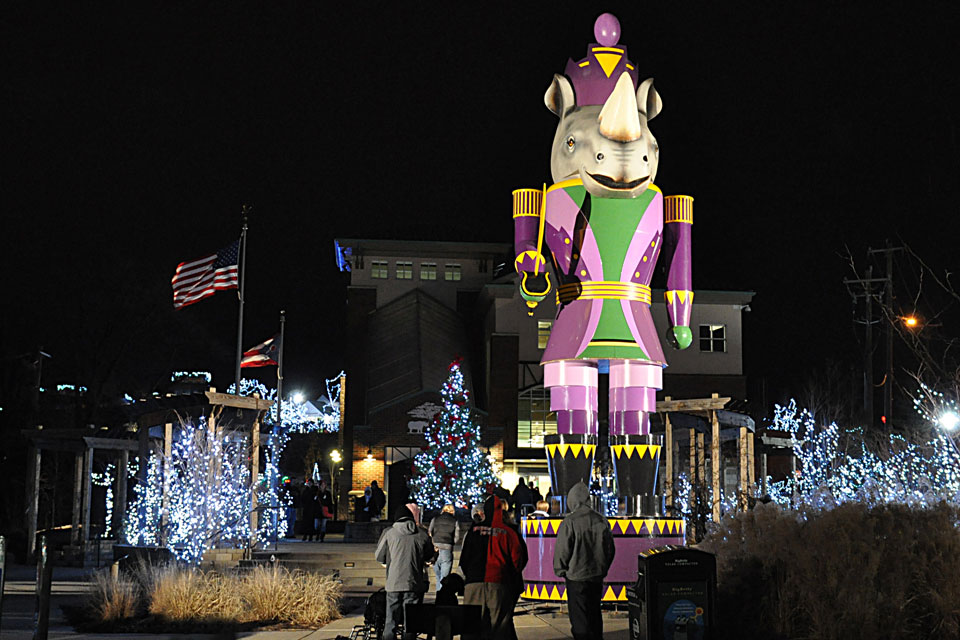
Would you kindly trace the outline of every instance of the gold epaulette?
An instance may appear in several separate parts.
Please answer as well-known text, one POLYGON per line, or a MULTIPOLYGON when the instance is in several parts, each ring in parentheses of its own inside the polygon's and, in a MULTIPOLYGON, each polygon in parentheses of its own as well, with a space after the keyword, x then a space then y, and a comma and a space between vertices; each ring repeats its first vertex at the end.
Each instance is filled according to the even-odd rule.
POLYGON ((543 193, 542 189, 517 189, 512 192, 513 200, 513 218, 524 217, 539 217, 542 209, 543 193))
POLYGON ((675 196, 667 196, 664 198, 665 202, 665 223, 671 223, 676 222, 693 224, 693 202, 694 198, 690 196, 677 195, 675 196))

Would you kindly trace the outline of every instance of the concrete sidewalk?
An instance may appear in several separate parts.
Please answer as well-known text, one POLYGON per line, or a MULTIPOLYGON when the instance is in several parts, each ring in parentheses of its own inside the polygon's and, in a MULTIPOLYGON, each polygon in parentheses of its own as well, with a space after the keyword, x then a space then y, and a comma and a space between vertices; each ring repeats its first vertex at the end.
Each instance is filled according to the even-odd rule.
MULTIPOLYGON (((89 574, 96 570, 65 567, 54 567, 50 616, 49 639, 54 640, 65 638, 108 639, 133 638, 145 640, 176 640, 188 638, 251 638, 259 640, 332 640, 339 636, 349 636, 354 626, 363 624, 363 594, 352 594, 345 602, 349 607, 344 617, 316 630, 303 629, 299 630, 239 632, 234 636, 202 634, 107 634, 97 633, 81 634, 74 631, 64 616, 63 607, 80 606, 89 574)), ((8 567, 6 586, 4 590, 2 618, 0 633, 2 640, 30 640, 33 636, 36 568, 32 566, 14 565, 8 567)), ((531 603, 521 600, 517 607, 514 620, 519 640, 558 640, 571 638, 568 616, 557 603, 531 603)), ((629 638, 626 612, 611 612, 604 613, 604 637, 619 640, 629 638)), ((339 542, 335 543, 293 545, 281 543, 281 551, 296 548, 301 551, 345 551, 348 547, 339 542)), ((425 600, 433 602, 433 593, 428 593, 425 600)))

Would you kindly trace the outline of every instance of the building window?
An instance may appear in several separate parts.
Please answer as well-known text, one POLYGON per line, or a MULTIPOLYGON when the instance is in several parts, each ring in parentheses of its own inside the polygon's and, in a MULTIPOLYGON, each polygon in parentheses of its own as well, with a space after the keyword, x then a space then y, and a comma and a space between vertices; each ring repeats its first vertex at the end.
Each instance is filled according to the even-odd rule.
POLYGON ((420 264, 420 280, 436 280, 437 272, 437 263, 427 263, 425 262, 420 264))
POLYGON ((371 260, 371 277, 375 279, 384 279, 388 278, 388 261, 371 260))
POLYGON ((700 325, 699 332, 700 352, 712 352, 721 353, 726 352, 726 348, 725 325, 700 325))
POLYGON ((412 279, 412 275, 413 271, 412 266, 412 262, 398 261, 396 263, 396 279, 412 279))
POLYGON ((553 321, 549 321, 540 320, 538 323, 538 349, 545 349, 549 339, 552 327, 553 321))
POLYGON ((521 392, 518 396, 517 446, 524 448, 539 448, 544 446, 544 436, 548 434, 555 434, 557 430, 556 415, 550 411, 549 391, 541 386, 538 386, 521 392))
POLYGON ((444 280, 449 281, 461 281, 461 264, 445 264, 444 280))

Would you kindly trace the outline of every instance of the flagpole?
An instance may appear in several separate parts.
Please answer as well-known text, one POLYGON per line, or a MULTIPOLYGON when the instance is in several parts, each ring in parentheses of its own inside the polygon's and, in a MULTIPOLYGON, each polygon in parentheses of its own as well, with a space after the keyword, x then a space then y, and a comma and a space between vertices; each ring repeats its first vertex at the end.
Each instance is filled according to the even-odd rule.
MULTIPOLYGON (((284 334, 285 320, 285 311, 281 309, 280 316, 280 341, 277 362, 278 367, 277 372, 277 415, 274 426, 274 438, 277 438, 282 429, 282 415, 283 369, 284 334)), ((273 510, 273 523, 274 531, 277 531, 277 520, 279 515, 277 510, 278 460, 273 460, 272 465, 270 481, 271 491, 271 499, 273 510)))
POLYGON ((277 417, 276 424, 278 427, 282 425, 282 395, 283 373, 284 330, 285 322, 285 311, 281 309, 280 316, 280 341, 278 355, 278 367, 277 374, 278 378, 277 387, 277 417))
POLYGON ((235 394, 240 396, 240 386, 243 332, 243 318, 245 295, 245 272, 246 244, 248 225, 248 215, 251 208, 247 205, 243 205, 242 210, 242 226, 240 260, 239 303, 239 314, 237 336, 236 358, 235 367, 235 394))

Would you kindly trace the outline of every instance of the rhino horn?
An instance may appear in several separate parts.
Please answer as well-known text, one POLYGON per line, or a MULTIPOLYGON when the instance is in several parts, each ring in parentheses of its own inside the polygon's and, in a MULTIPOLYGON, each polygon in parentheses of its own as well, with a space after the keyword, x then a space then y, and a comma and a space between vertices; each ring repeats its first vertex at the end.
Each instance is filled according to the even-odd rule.
POLYGON ((598 121, 600 133, 608 139, 620 142, 631 142, 641 138, 643 131, 638 111, 638 106, 631 79, 628 73, 624 72, 620 77, 613 91, 606 101, 598 117, 598 121))

